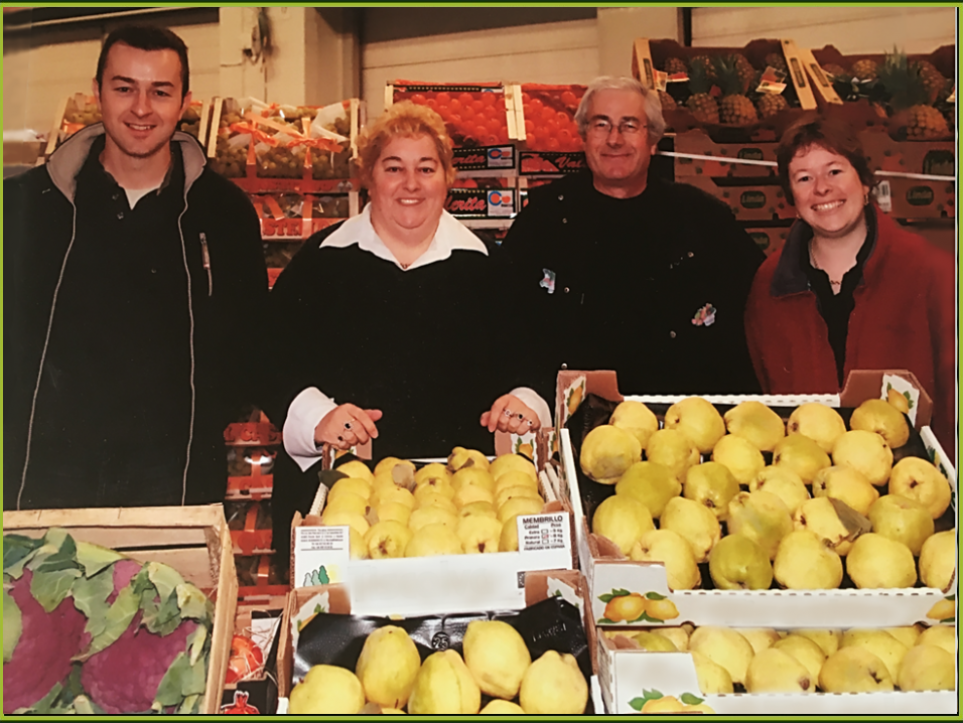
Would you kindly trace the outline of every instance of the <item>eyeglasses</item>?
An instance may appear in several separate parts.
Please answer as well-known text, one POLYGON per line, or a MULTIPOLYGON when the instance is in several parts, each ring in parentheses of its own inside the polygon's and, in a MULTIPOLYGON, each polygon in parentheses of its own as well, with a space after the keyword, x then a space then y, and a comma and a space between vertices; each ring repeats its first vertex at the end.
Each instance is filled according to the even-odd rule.
POLYGON ((604 137, 608 137, 613 129, 617 128, 620 134, 626 136, 632 136, 649 127, 634 119, 624 119, 616 125, 609 119, 603 117, 591 120, 588 125, 588 133, 595 136, 604 137))

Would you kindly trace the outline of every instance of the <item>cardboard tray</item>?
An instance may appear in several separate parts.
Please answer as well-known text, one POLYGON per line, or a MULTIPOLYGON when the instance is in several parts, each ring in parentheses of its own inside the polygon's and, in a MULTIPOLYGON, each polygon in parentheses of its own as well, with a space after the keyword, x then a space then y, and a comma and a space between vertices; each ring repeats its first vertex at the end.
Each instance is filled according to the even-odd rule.
MULTIPOLYGON (((606 539, 590 533, 584 491, 580 489, 580 473, 569 429, 561 429, 562 475, 560 479, 561 494, 569 497, 576 520, 576 539, 581 569, 588 579, 595 621, 602 626, 628 625, 631 621, 612 623, 606 616, 606 601, 600 597, 621 590, 656 599, 666 598, 663 622, 675 626, 687 621, 697 625, 720 625, 734 627, 883 627, 936 622, 927 615, 946 598, 955 600, 957 581, 955 577, 946 591, 923 587, 877 590, 842 589, 811 591, 770 589, 747 591, 699 590, 669 591, 663 565, 625 560, 606 539)), ((855 407, 864 400, 879 397, 884 371, 853 371, 840 395, 756 396, 704 397, 713 404, 726 405, 749 399, 790 410, 806 401, 818 401, 834 407, 855 407)), ((578 401, 591 392, 614 402, 627 398, 653 404, 677 401, 680 397, 623 397, 618 392, 614 371, 587 372, 562 371, 558 381, 558 417, 563 425, 579 406, 569 404, 576 389, 578 401)), ((914 422, 921 440, 936 465, 949 480, 955 500, 946 516, 951 519, 956 509, 956 472, 925 422, 929 421, 933 403, 908 371, 891 374, 902 379, 905 384, 915 386, 919 394, 914 422)))
MULTIPOLYGON (((540 480, 540 490, 547 503, 540 514, 519 516, 520 537, 536 538, 535 549, 474 555, 463 554, 428 557, 373 560, 350 560, 348 556, 348 529, 344 527, 304 526, 301 514, 296 512, 292 524, 291 585, 295 588, 309 586, 312 579, 326 579, 332 583, 345 583, 351 594, 352 608, 356 614, 367 615, 389 614, 396 615, 435 614, 518 607, 525 601, 525 573, 538 570, 569 570, 576 567, 574 516, 566 500, 559 499, 557 490, 540 480), (311 552, 298 552, 311 547, 311 552)), ((323 510, 327 487, 322 483, 311 511, 318 514, 323 510)), ((329 484, 334 478, 324 477, 329 484)))
MULTIPOLYGON (((461 653, 461 641, 469 621, 483 619, 500 619, 513 625, 525 638, 534 659, 549 649, 574 654, 589 684, 590 694, 587 713, 603 711, 598 684, 594 674, 596 649, 595 630, 587 616, 586 587, 584 577, 576 571, 528 572, 525 583, 525 596, 521 604, 508 608, 487 608, 481 599, 475 610, 495 610, 499 612, 439 613, 401 619, 379 616, 359 616, 351 614, 351 603, 343 586, 329 585, 295 589, 289 594, 280 632, 278 659, 279 696, 286 699, 295 683, 301 679, 311 665, 322 663, 339 665, 353 670, 366 636, 376 628, 389 624, 404 627, 413 638, 423 659, 433 652, 451 647, 461 653), (316 614, 309 621, 299 612, 308 603, 314 603, 316 614)), ((286 709, 286 702, 279 707, 279 712, 286 709)))
POLYGON ((688 652, 668 653, 654 653, 642 650, 620 648, 614 641, 598 635, 599 684, 607 712, 611 714, 638 714, 645 694, 654 691, 681 699, 685 693, 700 698, 719 715, 918 715, 922 712, 929 714, 957 714, 959 705, 957 690, 926 692, 904 691, 841 694, 835 693, 759 694, 742 693, 705 695, 701 693, 692 657, 688 652))
POLYGON ((215 604, 213 634, 204 699, 200 708, 201 714, 216 714, 219 709, 234 627, 238 585, 229 532, 221 504, 207 506, 4 511, 2 520, 4 532, 13 532, 32 537, 42 537, 50 527, 65 528, 75 539, 112 548, 140 562, 155 561, 169 565, 207 594, 215 604))

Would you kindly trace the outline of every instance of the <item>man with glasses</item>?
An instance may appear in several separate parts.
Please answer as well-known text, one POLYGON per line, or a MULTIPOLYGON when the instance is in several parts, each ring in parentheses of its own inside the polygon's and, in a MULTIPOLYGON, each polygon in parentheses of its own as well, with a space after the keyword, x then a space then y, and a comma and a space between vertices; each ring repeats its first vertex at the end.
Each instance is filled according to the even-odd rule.
POLYGON ((601 77, 590 84, 574 117, 583 139, 588 170, 532 190, 527 205, 515 220, 503 246, 512 259, 523 298, 518 299, 536 328, 546 333, 536 360, 543 378, 540 393, 554 397, 554 377, 563 364, 572 369, 615 369, 622 393, 694 394, 754 392, 758 390, 744 336, 743 310, 754 273, 765 257, 722 202, 693 187, 667 182, 650 171, 650 160, 666 128, 657 94, 630 78, 601 77))

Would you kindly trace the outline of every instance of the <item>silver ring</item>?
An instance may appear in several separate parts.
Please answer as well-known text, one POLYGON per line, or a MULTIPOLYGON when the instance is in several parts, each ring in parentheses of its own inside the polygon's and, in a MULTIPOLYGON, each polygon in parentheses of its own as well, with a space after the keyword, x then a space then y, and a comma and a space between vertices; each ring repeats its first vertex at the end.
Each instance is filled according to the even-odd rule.
POLYGON ((503 413, 505 417, 509 418, 513 416, 513 412, 510 410, 506 408, 503 413))
POLYGON ((535 426, 534 425, 534 421, 532 420, 526 420, 529 427, 535 426))
POLYGON ((345 430, 350 430, 352 429, 352 425, 350 421, 348 421, 343 424, 345 430))

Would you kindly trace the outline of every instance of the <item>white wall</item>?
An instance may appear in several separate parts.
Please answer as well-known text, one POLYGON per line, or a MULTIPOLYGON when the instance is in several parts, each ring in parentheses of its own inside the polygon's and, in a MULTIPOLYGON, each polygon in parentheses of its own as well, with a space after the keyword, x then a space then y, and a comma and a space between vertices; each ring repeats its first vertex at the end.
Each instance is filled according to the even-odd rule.
POLYGON ((692 15, 692 46, 743 46, 753 39, 766 38, 791 38, 801 47, 816 48, 833 45, 843 54, 880 54, 891 50, 895 44, 908 53, 929 53, 943 45, 955 43, 957 11, 955 7, 896 6, 870 7, 861 5, 849 7, 799 7, 789 6, 738 8, 694 8, 692 15))

